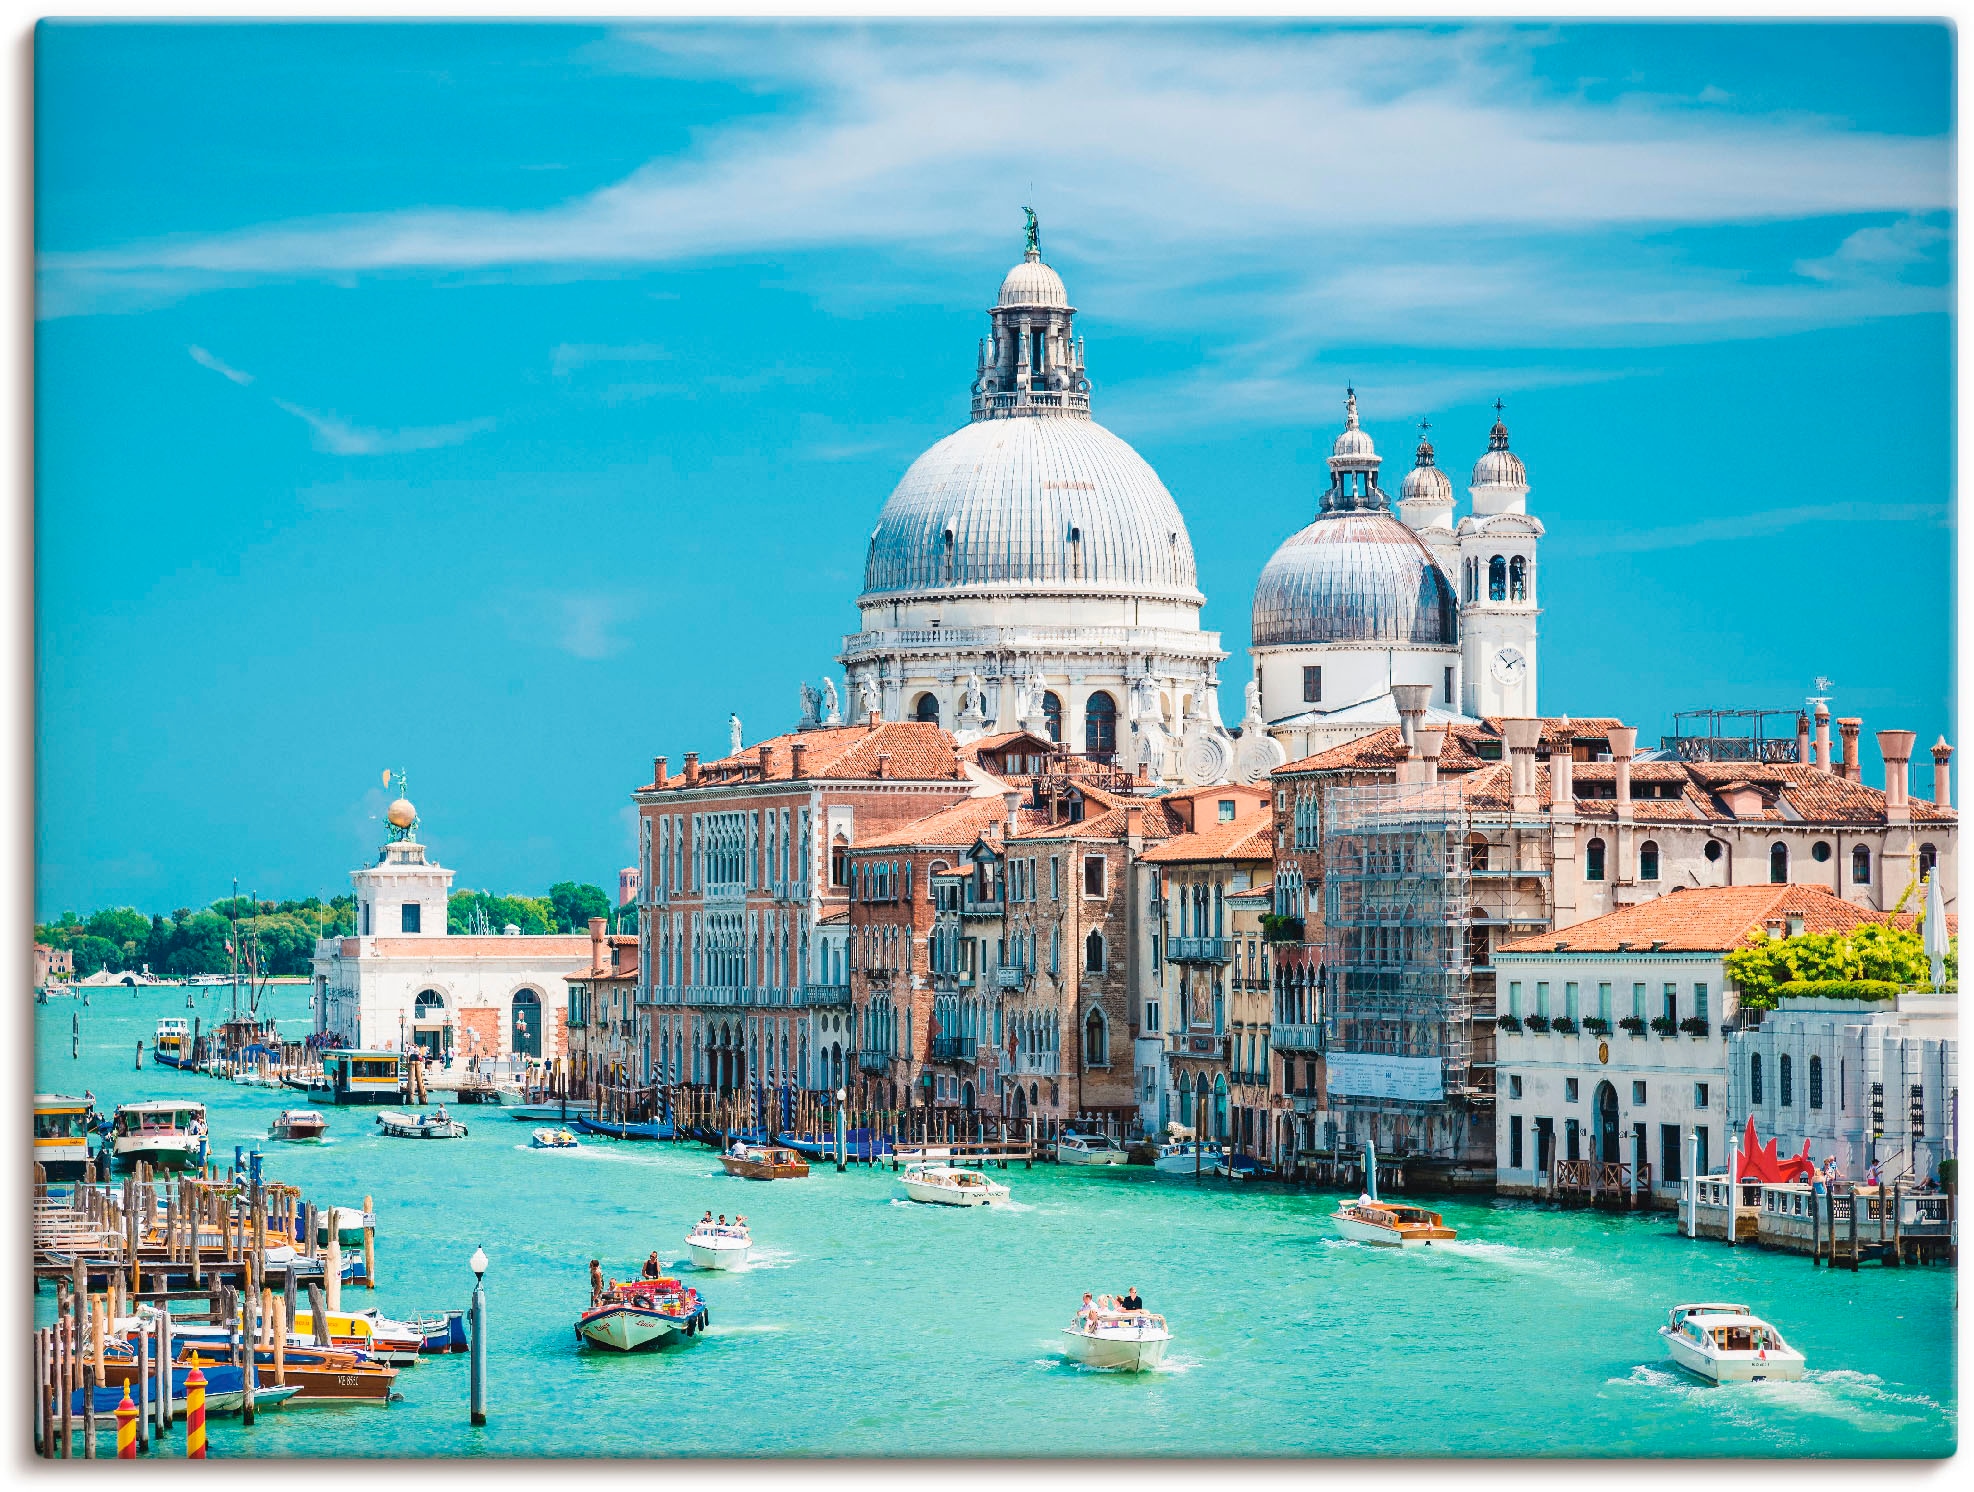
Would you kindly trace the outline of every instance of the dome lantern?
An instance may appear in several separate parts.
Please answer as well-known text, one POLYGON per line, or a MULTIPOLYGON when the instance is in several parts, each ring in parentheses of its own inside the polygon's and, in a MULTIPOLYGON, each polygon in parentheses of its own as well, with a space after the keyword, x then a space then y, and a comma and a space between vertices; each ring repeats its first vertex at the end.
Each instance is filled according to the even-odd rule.
POLYGON ((1043 415, 1089 418, 1089 384, 1085 374, 1083 342, 1073 335, 1074 310, 1060 275, 1040 258, 1038 222, 1032 208, 1023 208, 1027 216, 1025 256, 1003 278, 995 306, 989 310, 993 330, 979 345, 972 395, 972 417, 975 421, 1043 415))
POLYGON ((1328 463, 1332 476, 1331 483, 1321 502, 1322 513, 1388 509, 1388 499, 1378 486, 1378 475, 1382 462, 1369 435, 1360 428, 1354 386, 1346 390, 1346 427, 1334 440, 1328 463))

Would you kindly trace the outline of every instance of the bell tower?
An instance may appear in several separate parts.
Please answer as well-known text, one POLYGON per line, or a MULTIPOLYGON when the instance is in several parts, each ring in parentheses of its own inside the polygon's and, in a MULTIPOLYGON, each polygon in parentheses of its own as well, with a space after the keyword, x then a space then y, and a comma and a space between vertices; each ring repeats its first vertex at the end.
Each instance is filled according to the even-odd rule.
POLYGON ((1496 400, 1497 419, 1490 432, 1488 448, 1476 464, 1470 489, 1473 510, 1457 527, 1463 648, 1463 712, 1476 717, 1532 717, 1538 714, 1537 675, 1537 546, 1545 528, 1527 509, 1528 480, 1523 462, 1510 448, 1501 401, 1496 400))

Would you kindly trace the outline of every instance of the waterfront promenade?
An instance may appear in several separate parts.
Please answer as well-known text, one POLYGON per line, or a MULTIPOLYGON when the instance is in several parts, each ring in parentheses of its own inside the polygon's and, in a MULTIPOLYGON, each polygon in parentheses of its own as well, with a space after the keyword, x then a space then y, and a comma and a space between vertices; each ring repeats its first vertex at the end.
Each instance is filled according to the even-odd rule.
MULTIPOLYGON (((468 1427, 465 1357, 427 1358, 401 1375, 393 1406, 304 1406, 265 1412, 251 1431, 217 1418, 208 1427, 213 1455, 981 1455, 1008 1454, 1946 1455, 1955 1445, 1951 1273, 1936 1267, 1832 1273, 1793 1256, 1680 1239, 1671 1218, 1556 1211, 1528 1203, 1452 1201, 1440 1205, 1461 1242, 1404 1255, 1338 1242, 1326 1221, 1334 1195, 1038 1166, 1009 1172, 1010 1208, 963 1212, 906 1204, 890 1171, 818 1167, 807 1181, 758 1184, 727 1178, 704 1148, 591 1140, 573 1154, 529 1150, 528 1129, 492 1108, 463 1109, 470 1137, 440 1144, 381 1139, 371 1110, 329 1109, 331 1144, 287 1147, 265 1141, 267 1120, 294 1096, 131 1063, 161 1016, 188 1015, 183 989, 97 990, 82 1011, 82 1056, 69 1057, 70 999, 37 1009, 37 1088, 96 1094, 99 1106, 169 1093, 207 1103, 216 1155, 259 1140, 270 1172, 324 1203, 376 1202, 380 1289, 347 1291, 346 1303, 403 1315, 466 1304, 474 1246, 485 1246, 491 1320, 489 1425, 468 1427), (747 1273, 696 1275, 714 1326, 692 1343, 628 1359, 578 1351, 572 1330, 592 1256, 625 1275, 651 1250, 678 1262, 687 1223, 705 1209, 748 1214, 761 1262, 747 1273), (1667 1305, 1690 1299, 1746 1300, 1809 1355, 1806 1382, 1709 1390, 1667 1368, 1655 1332, 1667 1305), (1169 1370, 1134 1380, 1066 1366, 1057 1345, 1079 1293, 1135 1287, 1174 1324, 1169 1370)), ((305 995, 274 995, 285 1030, 306 1029, 305 995)), ((224 992, 199 997, 208 1024, 224 992)))

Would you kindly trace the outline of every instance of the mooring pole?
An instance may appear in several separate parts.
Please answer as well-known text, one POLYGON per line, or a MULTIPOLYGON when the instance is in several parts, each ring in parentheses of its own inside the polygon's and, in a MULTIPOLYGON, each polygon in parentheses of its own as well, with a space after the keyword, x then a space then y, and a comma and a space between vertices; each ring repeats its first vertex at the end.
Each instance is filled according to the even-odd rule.
POLYGON ((488 1262, 482 1249, 477 1248, 469 1264, 476 1276, 471 1305, 470 1379, 470 1423, 476 1427, 485 1426, 486 1310, 483 1277, 488 1262))

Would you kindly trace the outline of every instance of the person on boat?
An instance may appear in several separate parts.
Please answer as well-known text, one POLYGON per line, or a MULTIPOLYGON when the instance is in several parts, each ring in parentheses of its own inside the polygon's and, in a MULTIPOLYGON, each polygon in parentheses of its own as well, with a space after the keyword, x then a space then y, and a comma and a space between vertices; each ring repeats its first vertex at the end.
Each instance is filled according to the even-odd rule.
POLYGON ((435 1112, 435 1119, 437 1123, 443 1124, 448 1122, 446 1110, 442 1102, 437 1108, 435 1112))
POLYGON ((662 1274, 662 1268, 654 1249, 648 1256, 642 1268, 642 1277, 649 1280, 654 1280, 660 1278, 662 1274))
POLYGON ((736 1231, 743 1234, 747 1231, 747 1224, 744 1215, 737 1214, 733 1226, 736 1231))
POLYGON ((590 1262, 590 1277, 592 1304, 592 1309, 602 1302, 605 1291, 604 1281, 599 1260, 593 1258, 590 1262))
POLYGON ((1135 1287, 1130 1287, 1127 1292, 1118 1303, 1121 1310, 1128 1312, 1136 1312, 1144 1310, 1144 1304, 1135 1287))
POLYGON ((702 1226, 713 1226, 713 1214, 709 1208, 703 1215, 700 1221, 702 1226))
POLYGON ((1095 1314, 1095 1304, 1091 1292, 1085 1292, 1076 1315, 1077 1325, 1083 1325, 1095 1314))
POLYGON ((726 1219, 724 1214, 720 1214, 718 1218, 716 1226, 723 1229, 726 1225, 726 1219))

